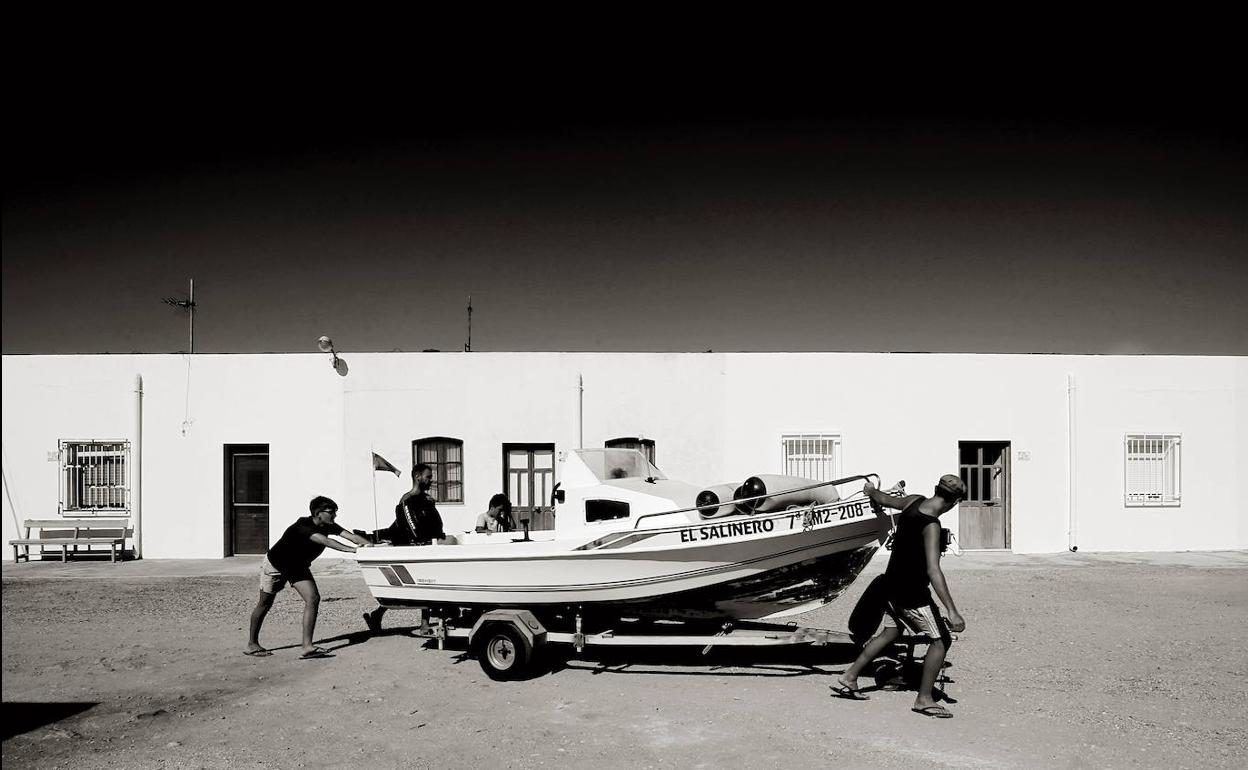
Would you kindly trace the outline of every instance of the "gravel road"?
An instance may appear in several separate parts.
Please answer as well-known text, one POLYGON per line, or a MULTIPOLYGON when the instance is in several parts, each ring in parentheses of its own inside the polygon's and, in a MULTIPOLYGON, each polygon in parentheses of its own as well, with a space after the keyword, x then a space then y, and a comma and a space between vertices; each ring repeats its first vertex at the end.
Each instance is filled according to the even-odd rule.
MULTIPOLYGON (((953 720, 931 720, 908 712, 913 692, 876 692, 867 703, 830 699, 827 686, 854 654, 842 646, 761 652, 641 650, 556 661, 551 671, 526 682, 493 682, 459 649, 439 650, 410 635, 413 613, 391 612, 381 636, 364 634, 360 613, 374 605, 352 562, 319 561, 316 570, 323 597, 317 640, 335 653, 322 661, 297 659, 300 600, 291 590, 280 594, 261 639, 277 653, 263 660, 243 656, 247 617, 257 594, 252 572, 225 563, 5 564, 3 586, 3 764, 12 767, 130 768, 547 767, 799 768, 1028 767, 1242 768, 1248 745, 1248 553, 1024 556, 976 554, 946 559, 949 583, 969 626, 950 652, 953 720)), ((798 620, 805 625, 842 629, 860 589, 883 565, 878 558, 846 597, 798 620)))

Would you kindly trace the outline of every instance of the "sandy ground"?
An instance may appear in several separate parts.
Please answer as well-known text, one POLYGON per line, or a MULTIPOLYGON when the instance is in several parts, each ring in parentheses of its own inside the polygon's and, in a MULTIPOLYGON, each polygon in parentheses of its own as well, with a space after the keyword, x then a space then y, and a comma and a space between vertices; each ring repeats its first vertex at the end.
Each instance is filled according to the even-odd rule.
MULTIPOLYGON (((950 655, 954 719, 937 721, 909 713, 913 692, 875 692, 868 703, 831 699, 827 687, 853 654, 841 646, 754 653, 645 651, 568 660, 530 681, 495 683, 458 649, 439 650, 410 635, 413 613, 391 612, 383 636, 364 634, 359 613, 373 604, 352 562, 317 562, 323 598, 317 637, 335 656, 306 662, 296 658, 301 600, 289 590, 279 596, 262 639, 277 652, 267 660, 244 657, 245 625, 256 594, 255 561, 3 564, 3 762, 6 767, 140 768, 357 767, 669 767, 904 768, 917 767, 1242 767, 1248 740, 1248 553, 1207 554, 1018 556, 979 553, 945 560, 952 590, 969 624, 950 655)), ((842 629, 865 578, 845 598, 799 620, 806 625, 842 629)))

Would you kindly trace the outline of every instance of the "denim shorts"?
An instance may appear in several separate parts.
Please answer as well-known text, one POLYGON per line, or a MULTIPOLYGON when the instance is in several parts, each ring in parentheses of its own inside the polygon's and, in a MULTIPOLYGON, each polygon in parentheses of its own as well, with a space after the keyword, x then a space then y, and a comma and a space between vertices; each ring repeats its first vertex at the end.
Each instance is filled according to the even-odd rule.
POLYGON ((260 591, 264 593, 275 594, 279 592, 289 583, 295 583, 304 580, 311 580, 312 576, 310 570, 298 575, 285 574, 273 566, 266 555, 262 560, 260 570, 260 591))

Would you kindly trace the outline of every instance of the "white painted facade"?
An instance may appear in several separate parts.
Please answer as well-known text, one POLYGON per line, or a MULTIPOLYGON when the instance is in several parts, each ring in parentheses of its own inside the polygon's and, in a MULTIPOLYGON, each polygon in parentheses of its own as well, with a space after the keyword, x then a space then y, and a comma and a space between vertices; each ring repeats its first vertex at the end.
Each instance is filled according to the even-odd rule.
MULTIPOLYGON (((554 443, 558 451, 624 436, 642 436, 656 443, 656 463, 668 476, 699 485, 741 481, 752 474, 782 472, 781 435, 822 432, 841 436, 843 475, 878 472, 886 485, 905 478, 911 491, 926 493, 940 474, 958 471, 958 441, 1009 441, 1011 456, 1012 550, 1021 553, 1062 551, 1072 543, 1089 552, 1248 549, 1248 504, 1236 491, 1248 468, 1248 357, 788 353, 672 354, 638 353, 344 353, 350 372, 339 377, 325 354, 4 356, 3 361, 4 540, 16 537, 20 520, 56 517, 60 472, 55 456, 59 439, 138 439, 136 378, 142 377, 141 529, 143 558, 215 558, 224 555, 224 444, 270 445, 270 543, 321 493, 338 500, 342 526, 367 530, 386 525, 409 479, 371 470, 371 450, 407 471, 415 438, 446 435, 464 441, 465 503, 438 505, 449 531, 467 531, 502 483, 503 442, 554 443), (1124 436, 1135 432, 1182 435, 1182 502, 1176 507, 1136 508, 1124 504, 1124 436)), ((957 512, 946 517, 956 533, 957 512)))

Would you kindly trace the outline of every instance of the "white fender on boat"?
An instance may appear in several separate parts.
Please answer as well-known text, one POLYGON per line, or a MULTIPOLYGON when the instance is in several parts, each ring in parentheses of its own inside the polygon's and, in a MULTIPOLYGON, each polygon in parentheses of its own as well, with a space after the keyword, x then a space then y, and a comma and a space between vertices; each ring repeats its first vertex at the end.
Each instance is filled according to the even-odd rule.
POLYGON ((819 480, 783 475, 761 474, 748 478, 735 496, 737 499, 754 497, 766 494, 775 495, 762 500, 738 504, 737 509, 743 513, 760 513, 780 510, 793 505, 799 506, 834 503, 840 500, 839 494, 834 486, 828 485, 800 491, 788 492, 792 490, 819 484, 819 480))
POLYGON ((702 519, 708 519, 738 514, 736 505, 730 503, 740 495, 735 494, 740 489, 736 485, 725 483, 711 486, 699 492, 696 498, 696 504, 702 519))

